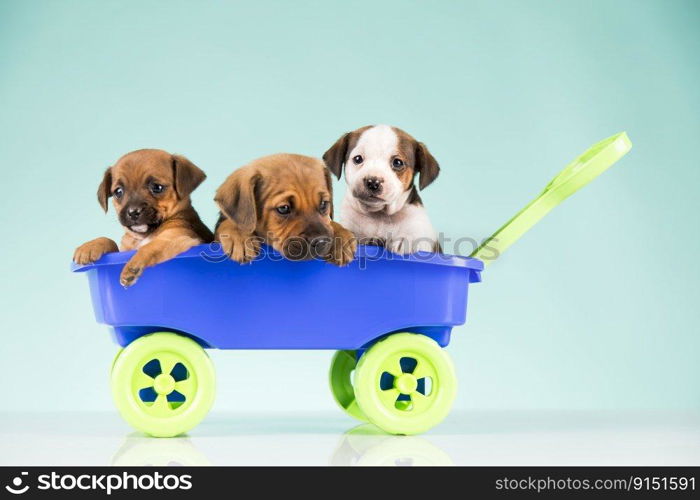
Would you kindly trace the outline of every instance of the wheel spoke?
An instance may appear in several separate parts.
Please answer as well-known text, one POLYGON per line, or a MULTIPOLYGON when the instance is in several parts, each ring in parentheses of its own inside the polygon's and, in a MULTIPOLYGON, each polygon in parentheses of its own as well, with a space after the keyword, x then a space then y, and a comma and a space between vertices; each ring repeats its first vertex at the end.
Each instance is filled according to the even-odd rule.
POLYGON ((381 371, 386 372, 396 377, 400 376, 403 373, 400 362, 401 356, 396 355, 389 358, 384 361, 381 366, 381 371))
POLYGON ((401 360, 402 356, 398 355, 392 361, 392 369, 391 373, 397 377, 403 374, 404 373, 403 369, 401 365, 401 360))
POLYGON ((179 358, 173 354, 169 352, 163 352, 158 354, 157 358, 159 361, 161 368, 161 374, 170 374, 172 371, 175 365, 179 362, 179 358))
POLYGON ((426 361, 421 360, 419 359, 417 364, 412 374, 418 379, 429 377, 431 378, 434 377, 434 371, 432 365, 426 361))
POLYGON ((410 395, 413 406, 411 411, 421 412, 428 408, 430 404, 430 397, 425 396, 419 392, 415 391, 410 395))
POLYGON ((139 370, 134 374, 133 379, 133 383, 134 387, 138 390, 149 387, 153 387, 154 383, 154 379, 147 375, 143 371, 139 370))
POLYGON ((157 416, 165 417, 169 415, 171 408, 168 403, 166 395, 158 395, 155 401, 151 407, 151 413, 157 416))
POLYGON ((195 384, 193 378, 190 373, 190 376, 186 379, 175 383, 175 389, 182 394, 188 399, 194 395, 195 389, 195 384))
POLYGON ((382 403, 385 407, 393 409, 395 406, 396 401, 400 393, 397 389, 393 388, 386 390, 379 390, 378 393, 380 399, 382 403))

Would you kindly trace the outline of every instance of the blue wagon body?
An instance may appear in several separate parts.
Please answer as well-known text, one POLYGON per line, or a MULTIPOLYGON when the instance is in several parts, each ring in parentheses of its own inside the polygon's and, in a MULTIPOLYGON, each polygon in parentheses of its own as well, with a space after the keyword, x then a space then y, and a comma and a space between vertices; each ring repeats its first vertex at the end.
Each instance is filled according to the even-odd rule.
POLYGON ((343 268, 320 261, 290 262, 267 246, 257 260, 247 265, 237 264, 205 244, 194 248, 169 261, 148 269, 136 285, 125 290, 119 283, 120 270, 134 252, 110 253, 92 265, 73 265, 73 271, 88 273, 93 306, 97 321, 113 327, 116 341, 123 346, 148 333, 165 330, 182 333, 193 338, 205 347, 228 349, 362 349, 378 338, 395 331, 409 331, 429 336, 443 346, 448 344, 452 327, 465 322, 468 288, 469 283, 478 282, 483 265, 480 260, 454 256, 419 254, 400 257, 378 247, 360 246, 355 262, 343 268))

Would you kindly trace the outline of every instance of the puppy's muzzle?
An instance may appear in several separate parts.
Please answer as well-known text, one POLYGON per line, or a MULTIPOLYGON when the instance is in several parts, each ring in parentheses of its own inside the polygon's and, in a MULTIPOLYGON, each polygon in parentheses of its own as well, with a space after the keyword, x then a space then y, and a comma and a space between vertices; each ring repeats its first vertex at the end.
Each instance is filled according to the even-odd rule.
POLYGON ((310 241, 310 249, 314 257, 323 257, 327 255, 330 251, 332 242, 331 237, 327 236, 319 236, 310 241))
POLYGON ((364 186, 368 193, 372 196, 377 196, 381 194, 383 189, 383 179, 376 177, 365 177, 364 180, 364 186))
POLYGON ((136 232, 143 233, 147 232, 156 228, 160 223, 157 211, 155 208, 147 204, 141 203, 136 204, 130 203, 122 209, 119 219, 122 225, 136 232))
POLYGON ((127 218, 133 222, 137 222, 144 210, 144 208, 142 207, 136 207, 134 208, 128 208, 127 211, 127 218))
POLYGON ((326 257, 330 252, 332 244, 332 237, 325 229, 321 231, 317 230, 306 231, 299 236, 290 238, 286 241, 283 247, 283 252, 286 257, 291 260, 306 260, 326 257))

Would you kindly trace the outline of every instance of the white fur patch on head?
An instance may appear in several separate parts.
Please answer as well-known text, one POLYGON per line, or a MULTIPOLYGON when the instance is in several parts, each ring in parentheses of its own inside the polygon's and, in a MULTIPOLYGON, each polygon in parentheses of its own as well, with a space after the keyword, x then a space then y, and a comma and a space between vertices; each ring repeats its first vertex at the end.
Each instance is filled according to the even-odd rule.
POLYGON ((352 193, 360 193, 364 191, 364 183, 367 178, 375 178, 381 181, 382 187, 381 193, 378 195, 377 210, 385 209, 390 213, 400 209, 406 201, 407 196, 405 188, 391 166, 392 160, 399 152, 399 138, 393 127, 386 125, 376 125, 362 132, 354 148, 349 152, 345 170, 346 180, 352 193), (362 157, 361 164, 356 164, 353 159, 358 156, 362 157))
POLYGON ((149 229, 147 225, 143 224, 141 225, 135 225, 130 227, 131 230, 137 233, 146 233, 148 230, 149 229))

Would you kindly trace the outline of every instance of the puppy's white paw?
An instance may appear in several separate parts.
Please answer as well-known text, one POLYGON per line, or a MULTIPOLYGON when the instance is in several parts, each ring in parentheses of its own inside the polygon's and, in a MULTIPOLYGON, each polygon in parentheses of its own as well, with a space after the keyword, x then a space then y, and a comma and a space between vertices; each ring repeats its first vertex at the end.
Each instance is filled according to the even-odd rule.
POLYGON ((418 252, 435 252, 436 242, 430 239, 426 238, 413 239, 407 238, 402 238, 396 239, 387 242, 387 248, 394 253, 404 255, 412 254, 418 252))
POLYGON ((413 242, 412 250, 411 253, 420 252, 427 252, 432 253, 436 252, 437 242, 433 240, 426 239, 422 239, 413 242))

